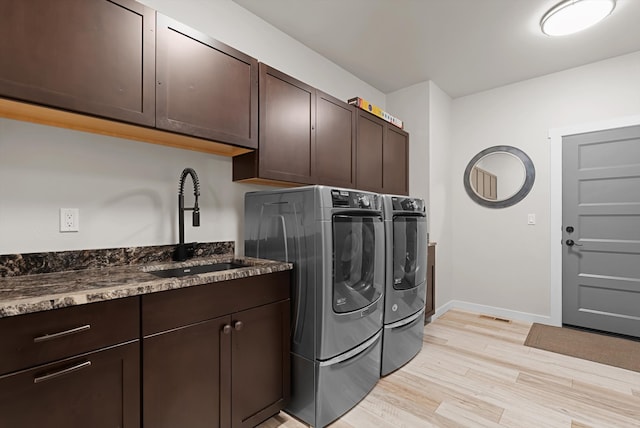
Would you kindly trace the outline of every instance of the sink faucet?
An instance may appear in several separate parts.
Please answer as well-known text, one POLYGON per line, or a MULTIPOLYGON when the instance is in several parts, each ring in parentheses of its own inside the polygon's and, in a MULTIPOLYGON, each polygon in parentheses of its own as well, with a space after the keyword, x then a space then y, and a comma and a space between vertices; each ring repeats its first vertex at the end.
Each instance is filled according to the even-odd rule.
POLYGON ((185 168, 182 172, 179 183, 178 206, 179 236, 179 242, 175 250, 173 257, 174 261, 183 261, 193 256, 195 250, 194 243, 189 244, 185 244, 184 239, 184 212, 187 210, 193 211, 192 216, 192 225, 196 227, 200 226, 200 213, 198 205, 198 198, 200 194, 200 189, 198 177, 194 169, 190 168, 185 168), (185 180, 187 176, 191 176, 193 183, 195 200, 193 208, 184 208, 184 190, 185 180))

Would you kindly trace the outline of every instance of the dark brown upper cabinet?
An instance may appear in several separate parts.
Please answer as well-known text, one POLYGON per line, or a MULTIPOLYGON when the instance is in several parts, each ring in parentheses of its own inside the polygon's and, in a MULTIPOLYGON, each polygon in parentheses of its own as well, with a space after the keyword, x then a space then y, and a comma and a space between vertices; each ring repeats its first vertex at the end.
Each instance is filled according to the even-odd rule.
POLYGON ((253 58, 165 16, 157 14, 157 55, 156 128, 250 148, 258 148, 258 61, 253 58))
POLYGON ((357 130, 357 148, 356 185, 358 189, 380 192, 382 190, 383 184, 382 176, 383 150, 383 143, 385 131, 385 124, 374 116, 363 111, 358 111, 357 130))
POLYGON ((154 126, 155 119, 155 11, 131 0, 3 0, 0 4, 0 96, 147 126, 154 126))
POLYGON ((317 91, 316 126, 315 165, 318 183, 320 184, 350 188, 355 188, 356 146, 356 107, 346 103, 320 91, 317 91))
POLYGON ((383 143, 383 165, 382 169, 383 177, 383 191, 388 194, 409 195, 409 184, 408 186, 409 170, 408 158, 409 152, 409 137, 408 133, 391 124, 387 124, 386 129, 386 137, 383 143))
POLYGON ((376 192, 389 194, 408 195, 408 162, 409 140, 408 133, 381 119, 363 110, 358 110, 357 127, 356 172, 356 188, 376 192))
POLYGON ((260 63, 260 129, 258 159, 258 171, 261 178, 310 184, 315 182, 315 169, 311 159, 315 148, 315 89, 310 86, 266 65, 260 63))
POLYGON ((355 132, 356 116, 354 107, 318 90, 273 68, 260 63, 260 126, 259 147, 257 152, 234 157, 234 180, 245 180, 258 183, 319 184, 347 187, 353 187, 355 183, 355 132))

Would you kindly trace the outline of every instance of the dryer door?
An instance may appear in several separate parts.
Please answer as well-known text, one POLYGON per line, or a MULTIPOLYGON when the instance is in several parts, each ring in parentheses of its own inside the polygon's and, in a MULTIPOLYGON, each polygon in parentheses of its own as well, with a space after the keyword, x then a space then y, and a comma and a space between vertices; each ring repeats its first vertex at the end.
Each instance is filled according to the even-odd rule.
POLYGON ((338 214, 333 216, 333 310, 337 313, 353 312, 365 308, 380 298, 384 288, 384 233, 382 216, 376 215, 352 214, 338 214))
POLYGON ((427 228, 426 217, 420 216, 399 215, 393 217, 393 288, 397 290, 405 290, 413 288, 423 284, 426 280, 427 246, 427 228))

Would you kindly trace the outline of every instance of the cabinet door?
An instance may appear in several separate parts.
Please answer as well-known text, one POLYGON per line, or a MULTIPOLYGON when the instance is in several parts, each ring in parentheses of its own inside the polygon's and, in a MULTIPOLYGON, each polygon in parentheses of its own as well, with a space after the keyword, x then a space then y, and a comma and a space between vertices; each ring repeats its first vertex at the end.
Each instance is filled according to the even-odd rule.
POLYGON ((111 428, 115 427, 132 428, 140 426, 140 389, 139 340, 127 344, 113 347, 0 377, 0 427, 22 427, 111 428))
POLYGON ((355 186, 356 112, 355 107, 317 90, 316 95, 317 102, 316 121, 315 168, 317 174, 317 184, 354 188, 355 186))
POLYGON ((356 178, 356 187, 359 189, 377 192, 381 192, 383 188, 383 176, 382 172, 383 164, 383 141, 385 133, 385 125, 382 120, 364 111, 358 111, 357 128, 356 178))
POLYGON ((258 138, 258 63, 255 59, 163 15, 158 14, 157 25, 157 128, 251 148, 257 148, 258 138))
POLYGON ((383 146, 383 164, 382 168, 383 178, 383 192, 387 194, 408 195, 408 155, 409 145, 408 134, 393 125, 387 125, 386 135, 383 146))
POLYGON ((143 338, 143 425, 148 428, 203 427, 229 427, 230 404, 228 394, 230 386, 230 374, 228 368, 230 364, 231 329, 223 330, 230 322, 229 316, 211 320, 143 338))
POLYGON ((290 396, 290 342, 289 338, 290 322, 290 301, 287 300, 258 307, 234 314, 232 322, 234 329, 232 339, 232 387, 231 391, 232 403, 232 428, 253 427, 275 414, 284 407, 290 396))
POLYGON ((436 255, 435 248, 435 244, 428 245, 427 264, 427 289, 426 293, 425 316, 425 325, 428 321, 428 318, 435 313, 435 259, 436 255))
POLYGON ((131 0, 3 0, 0 4, 0 96, 7 97, 139 124, 153 126, 155 122, 155 15, 153 10, 131 0))
POLYGON ((314 183, 315 173, 315 168, 312 162, 312 155, 315 143, 315 89, 260 62, 260 123, 259 146, 259 174, 260 178, 310 184, 314 183))

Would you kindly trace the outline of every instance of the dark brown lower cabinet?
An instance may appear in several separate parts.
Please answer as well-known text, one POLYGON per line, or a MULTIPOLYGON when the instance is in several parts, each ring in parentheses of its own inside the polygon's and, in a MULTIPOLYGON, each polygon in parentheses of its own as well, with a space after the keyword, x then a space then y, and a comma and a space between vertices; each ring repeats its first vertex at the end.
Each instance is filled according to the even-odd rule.
POLYGON ((286 271, 143 295, 0 319, 0 428, 134 428, 144 426, 149 428, 206 427, 235 428, 253 427, 284 409, 290 394, 290 272, 286 271))
POLYGON ((222 317, 148 337, 143 339, 143 418, 144 426, 157 428, 168 427, 229 427, 230 411, 230 403, 228 396, 222 397, 220 392, 229 388, 230 372, 220 368, 229 366, 229 355, 231 336, 223 333, 223 326, 230 324, 230 317, 222 317))
POLYGON ((0 427, 20 427, 111 428, 115 427, 132 428, 140 426, 140 374, 139 341, 135 340, 128 343, 111 347, 5 375, 0 377, 0 427))
POLYGON ((426 293, 425 316, 425 324, 427 324, 431 316, 435 314, 435 243, 428 244, 427 263, 427 288, 426 293))
POLYGON ((271 274, 158 293, 142 296, 142 330, 144 335, 142 349, 143 426, 147 428, 204 427, 237 428, 253 427, 277 413, 285 406, 290 394, 289 330, 290 326, 289 272, 271 274))
POLYGON ((275 414, 284 407, 289 396, 290 367, 289 360, 289 323, 290 301, 286 300, 234 314, 234 325, 241 321, 242 325, 241 330, 234 330, 232 335, 231 374, 232 428, 253 427, 275 414))

